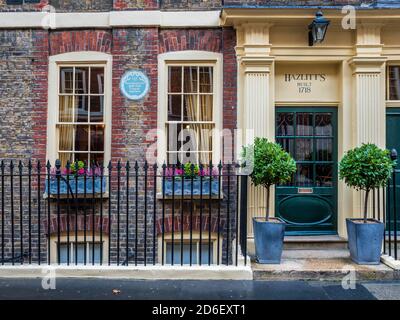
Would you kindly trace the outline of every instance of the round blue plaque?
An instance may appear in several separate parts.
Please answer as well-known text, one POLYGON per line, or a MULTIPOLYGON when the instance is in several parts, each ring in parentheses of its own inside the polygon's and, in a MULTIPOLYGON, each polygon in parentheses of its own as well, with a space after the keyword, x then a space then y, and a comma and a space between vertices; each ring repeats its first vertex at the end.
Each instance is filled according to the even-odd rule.
POLYGON ((122 94, 127 98, 131 100, 140 100, 144 98, 147 94, 150 88, 150 82, 148 77, 143 71, 139 70, 130 70, 125 73, 121 78, 120 87, 122 94))

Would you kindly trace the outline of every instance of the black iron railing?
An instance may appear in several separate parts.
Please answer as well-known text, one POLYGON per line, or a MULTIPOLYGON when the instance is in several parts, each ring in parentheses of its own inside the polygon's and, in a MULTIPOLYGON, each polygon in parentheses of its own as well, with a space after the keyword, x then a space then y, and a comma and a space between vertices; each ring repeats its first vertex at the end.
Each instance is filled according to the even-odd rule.
POLYGON ((48 161, 44 167, 40 162, 0 161, 0 196, 1 206, 0 219, 1 227, 0 248, 1 252, 0 265, 18 264, 109 265, 238 265, 247 261, 240 258, 246 257, 247 219, 247 176, 241 173, 240 167, 232 164, 171 166, 134 162, 110 162, 107 167, 93 165, 89 167, 84 163, 69 163, 63 168, 58 160, 53 167, 48 161))
MULTIPOLYGON (((399 191, 400 185, 399 181, 400 177, 400 170, 395 167, 394 166, 391 180, 387 188, 387 199, 384 218, 383 221, 385 224, 385 238, 384 244, 383 253, 388 255, 392 257, 397 260, 399 247, 398 246, 398 235, 399 227, 398 223, 400 222, 399 215, 398 200, 399 202, 399 191)), ((397 160, 397 152, 394 148, 391 152, 391 156, 392 160, 397 160)))

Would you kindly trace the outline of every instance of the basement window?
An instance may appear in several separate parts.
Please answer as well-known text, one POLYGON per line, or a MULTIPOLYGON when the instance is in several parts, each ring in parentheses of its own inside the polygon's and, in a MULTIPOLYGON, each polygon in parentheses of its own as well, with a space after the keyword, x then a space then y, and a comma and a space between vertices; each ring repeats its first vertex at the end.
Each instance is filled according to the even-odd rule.
POLYGON ((40 3, 40 0, 6 0, 6 4, 9 5, 18 5, 29 4, 40 3))

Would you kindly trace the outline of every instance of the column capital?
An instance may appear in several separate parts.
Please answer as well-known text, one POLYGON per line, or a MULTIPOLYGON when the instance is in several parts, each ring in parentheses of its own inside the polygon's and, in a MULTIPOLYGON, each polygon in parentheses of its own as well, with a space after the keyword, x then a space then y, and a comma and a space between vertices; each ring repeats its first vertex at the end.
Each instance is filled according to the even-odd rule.
POLYGON ((381 73, 382 71, 382 67, 386 61, 388 57, 359 57, 355 56, 349 60, 349 63, 352 68, 353 72, 353 74, 366 73, 381 73))
POLYGON ((238 56, 269 56, 271 49, 270 39, 269 38, 271 23, 265 22, 242 22, 235 25, 237 32, 237 42, 236 51, 238 56))

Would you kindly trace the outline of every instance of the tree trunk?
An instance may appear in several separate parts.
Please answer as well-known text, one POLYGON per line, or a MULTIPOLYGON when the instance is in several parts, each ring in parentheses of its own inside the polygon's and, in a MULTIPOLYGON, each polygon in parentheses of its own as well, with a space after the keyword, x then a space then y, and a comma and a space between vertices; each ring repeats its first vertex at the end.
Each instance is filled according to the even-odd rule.
POLYGON ((270 212, 269 213, 270 207, 270 186, 269 186, 265 189, 267 189, 267 196, 266 211, 266 219, 268 222, 269 218, 270 212))
POLYGON ((364 207, 364 223, 367 223, 367 219, 368 205, 368 198, 370 190, 366 190, 365 200, 364 207))

